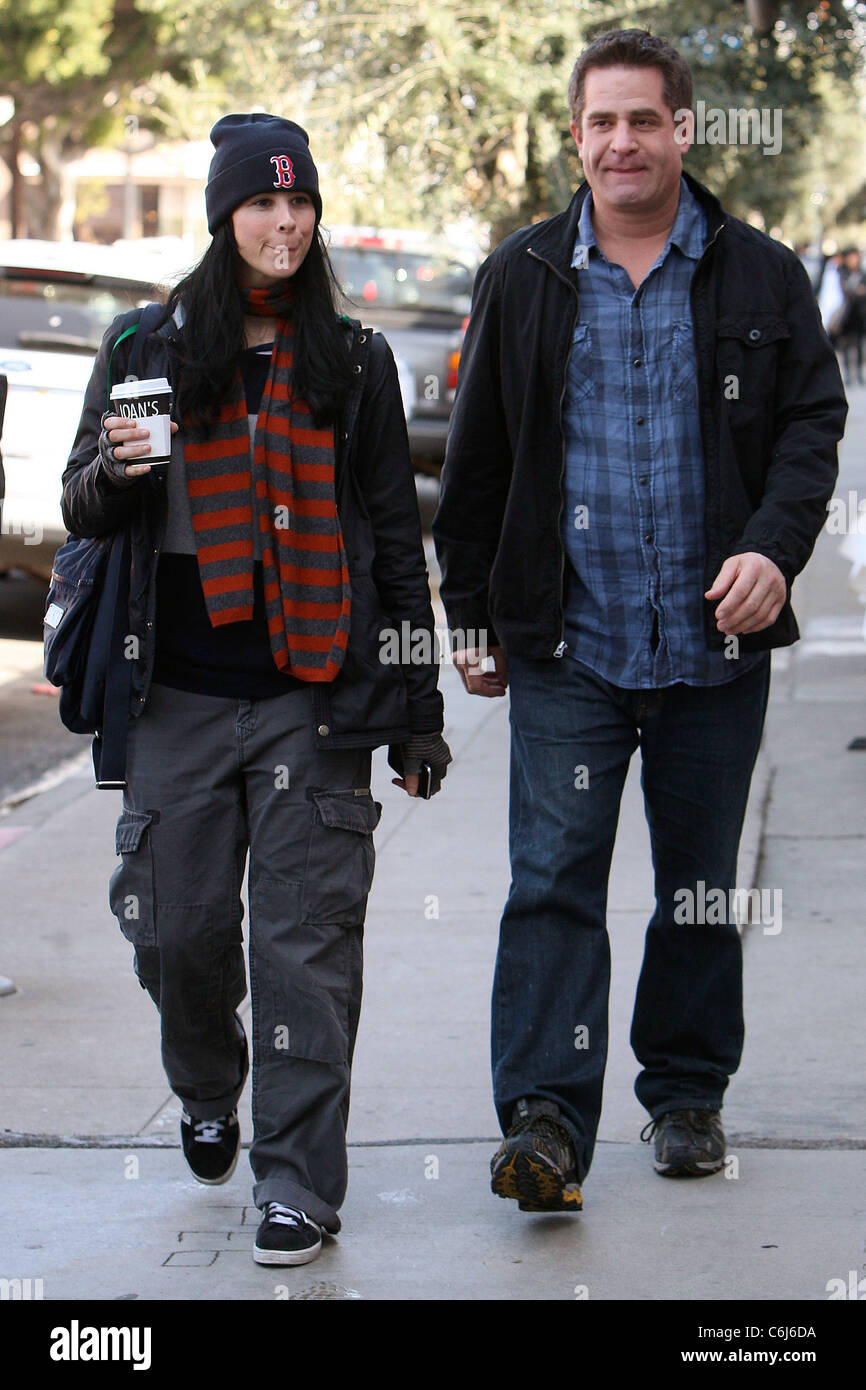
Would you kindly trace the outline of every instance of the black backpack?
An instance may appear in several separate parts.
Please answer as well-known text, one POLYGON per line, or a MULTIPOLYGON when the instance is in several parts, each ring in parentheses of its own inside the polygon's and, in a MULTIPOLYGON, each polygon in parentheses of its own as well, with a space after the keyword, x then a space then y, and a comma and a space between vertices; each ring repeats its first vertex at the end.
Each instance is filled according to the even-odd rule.
MULTIPOLYGON (((84 538, 69 535, 55 555, 44 620, 44 671, 47 681, 60 688, 59 712, 62 723, 74 733, 94 733, 93 756, 97 786, 108 790, 125 787, 126 741, 131 683, 131 653, 126 650, 130 564, 130 536, 128 526, 112 535, 84 538)), ((108 393, 111 389, 110 370, 115 349, 124 338, 135 335, 126 375, 136 376, 146 337, 165 312, 161 304, 146 305, 138 321, 117 338, 109 363, 108 393)))

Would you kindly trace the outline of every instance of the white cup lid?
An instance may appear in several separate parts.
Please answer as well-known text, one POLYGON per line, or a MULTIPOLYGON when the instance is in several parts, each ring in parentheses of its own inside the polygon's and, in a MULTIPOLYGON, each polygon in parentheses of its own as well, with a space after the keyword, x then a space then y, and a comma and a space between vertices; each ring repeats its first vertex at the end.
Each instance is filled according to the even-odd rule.
POLYGON ((111 399, 127 398, 153 394, 170 391, 169 381, 164 377, 155 379, 139 380, 115 384, 111 392, 111 399))

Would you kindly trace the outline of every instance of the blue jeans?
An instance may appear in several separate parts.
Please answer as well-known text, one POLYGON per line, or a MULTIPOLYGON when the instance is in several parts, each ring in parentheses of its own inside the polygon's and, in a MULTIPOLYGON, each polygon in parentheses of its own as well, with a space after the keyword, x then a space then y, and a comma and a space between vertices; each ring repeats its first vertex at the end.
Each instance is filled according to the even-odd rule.
POLYGON ((739 1065, 743 1041, 741 944, 736 924, 683 922, 684 889, 700 895, 735 887, 737 856, 750 781, 761 738, 769 687, 770 658, 730 683, 713 687, 674 686, 655 690, 620 689, 568 657, 537 661, 509 660, 512 742, 510 808, 511 887, 503 914, 493 990, 492 1043, 494 1098, 503 1132, 511 1126, 513 1105, 520 1099, 554 1101, 574 1140, 580 1179, 590 1167, 601 1106, 606 1057, 610 956, 606 924, 608 881, 623 787, 632 753, 641 746, 642 782, 655 876, 656 906, 648 928, 632 1023, 631 1045, 643 1069, 634 1083, 637 1097, 654 1118, 677 1108, 719 1109, 729 1077, 739 1065))

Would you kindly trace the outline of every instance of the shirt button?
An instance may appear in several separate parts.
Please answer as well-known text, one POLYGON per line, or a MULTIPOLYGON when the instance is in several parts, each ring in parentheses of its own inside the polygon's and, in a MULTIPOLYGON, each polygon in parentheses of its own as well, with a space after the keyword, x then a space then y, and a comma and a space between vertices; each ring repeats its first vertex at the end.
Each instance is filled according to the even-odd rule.
POLYGON ((752 341, 757 341, 761 336, 761 331, 757 329, 753 328, 749 333, 749 339, 752 341))
POLYGON ((638 416, 635 422, 639 425, 643 425, 645 421, 645 417, 638 416))
POLYGON ((645 485, 648 483, 648 476, 643 476, 639 478, 640 484, 645 485))
POLYGON ((328 736, 330 731, 328 726, 326 724, 322 724, 318 726, 318 734, 323 737, 328 736))
POLYGON ((653 539, 652 533, 646 533, 645 540, 647 543, 651 543, 653 539))
POLYGON ((633 362, 634 367, 638 368, 642 366, 642 359, 636 357, 633 362))

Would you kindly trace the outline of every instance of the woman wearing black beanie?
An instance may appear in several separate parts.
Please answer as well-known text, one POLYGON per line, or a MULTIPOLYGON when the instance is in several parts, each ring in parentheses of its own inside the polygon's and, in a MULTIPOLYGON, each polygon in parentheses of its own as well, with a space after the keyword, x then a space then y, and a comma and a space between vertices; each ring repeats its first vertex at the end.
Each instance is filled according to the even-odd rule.
POLYGON ((372 834, 382 809, 370 794, 371 749, 387 743, 398 786, 417 796, 421 773, 436 791, 448 765, 427 576, 396 368, 386 341, 336 312, 337 289, 319 228, 322 204, 306 133, 292 121, 259 113, 223 117, 210 132, 215 148, 205 195, 212 242, 196 268, 173 291, 161 319, 143 341, 138 377, 168 377, 173 393, 172 456, 167 466, 151 466, 146 431, 106 409, 111 385, 123 380, 140 311, 121 316, 108 330, 96 362, 64 484, 63 512, 70 531, 89 537, 129 528, 131 551, 127 652, 132 661, 126 779, 109 900, 124 934, 135 947, 135 971, 160 1010, 163 1061, 171 1087, 183 1103, 180 1141, 197 1180, 219 1185, 233 1173, 241 1146, 237 1107, 249 1067, 246 1037, 236 1011, 246 993, 240 889, 249 852, 249 944, 253 1034, 252 1080, 254 1201, 263 1211, 253 1257, 263 1264, 302 1264, 317 1255, 324 1232, 336 1233, 347 1180, 346 1143, 351 1063, 361 999, 363 926, 374 861, 372 834), (429 632, 428 662, 383 660, 386 634, 429 632))

